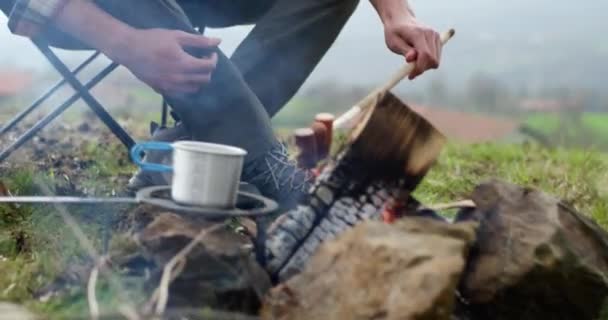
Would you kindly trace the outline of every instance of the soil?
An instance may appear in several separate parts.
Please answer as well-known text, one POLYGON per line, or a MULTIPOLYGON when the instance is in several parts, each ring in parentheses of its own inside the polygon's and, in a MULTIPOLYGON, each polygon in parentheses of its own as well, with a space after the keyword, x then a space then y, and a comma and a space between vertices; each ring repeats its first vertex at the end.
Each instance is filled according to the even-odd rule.
MULTIPOLYGON (((7 176, 21 170, 33 173, 42 173, 47 176, 54 177, 57 195, 109 195, 118 193, 123 189, 135 168, 129 161, 127 151, 113 135, 98 121, 89 121, 85 118, 85 122, 75 121, 73 125, 62 123, 55 123, 46 128, 16 151, 6 160, 0 164, 0 176, 7 176)), ((16 128, 0 137, 0 145, 3 149, 8 146, 32 124, 28 124, 20 128, 16 128)))

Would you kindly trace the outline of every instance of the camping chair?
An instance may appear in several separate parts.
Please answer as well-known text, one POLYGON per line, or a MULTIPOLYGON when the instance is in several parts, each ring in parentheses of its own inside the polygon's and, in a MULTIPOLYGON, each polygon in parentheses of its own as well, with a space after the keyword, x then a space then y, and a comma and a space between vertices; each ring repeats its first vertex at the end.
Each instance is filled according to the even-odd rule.
MULTIPOLYGON (((47 44, 35 39, 34 44, 60 74, 64 78, 60 81, 28 107, 19 113, 0 128, 0 137, 4 134, 16 126, 29 114, 35 110, 46 100, 52 96, 59 88, 68 83, 76 92, 64 102, 54 108, 45 116, 20 136, 10 145, 0 152, 0 163, 7 159, 10 155, 24 144, 30 140, 53 120, 63 113, 79 99, 83 99, 85 103, 122 143, 129 151, 135 143, 132 138, 91 94, 89 91, 99 83, 114 70, 118 67, 118 63, 112 62, 100 72, 83 85, 75 76, 79 73, 99 56, 101 52, 95 52, 87 59, 72 71, 62 62, 47 44)), ((165 127, 167 122, 168 105, 163 98, 162 106, 161 127, 165 127)))

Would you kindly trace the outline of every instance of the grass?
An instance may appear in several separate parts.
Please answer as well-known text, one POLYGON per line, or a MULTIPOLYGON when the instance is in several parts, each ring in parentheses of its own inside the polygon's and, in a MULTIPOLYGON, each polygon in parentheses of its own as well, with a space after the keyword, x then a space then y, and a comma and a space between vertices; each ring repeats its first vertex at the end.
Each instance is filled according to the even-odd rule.
POLYGON ((590 112, 581 114, 579 119, 574 118, 571 114, 539 114, 530 116, 526 119, 525 124, 550 138, 551 141, 556 144, 570 146, 582 146, 599 148, 603 150, 608 150, 608 113, 593 113, 590 112))
POLYGON ((301 97, 296 97, 289 102, 285 108, 284 108, 272 118, 272 122, 275 127, 280 127, 283 129, 293 129, 301 127, 308 127, 314 119, 316 114, 329 111, 335 114, 339 114, 347 110, 349 106, 328 105, 325 103, 319 102, 309 98, 301 97))
POLYGON ((592 151, 565 149, 548 149, 533 145, 497 144, 479 144, 481 145, 464 146, 452 145, 445 150, 437 164, 430 172, 416 192, 416 196, 425 203, 434 203, 454 201, 456 199, 466 198, 478 183, 494 177, 525 186, 535 187, 560 198, 569 203, 582 212, 589 215, 605 228, 608 228, 608 154, 592 151))
MULTIPOLYGON (((78 239, 67 226, 54 207, 50 206, 8 205, 0 205, 0 301, 10 301, 23 304, 30 309, 53 319, 62 319, 77 316, 86 317, 88 311, 86 301, 84 287, 72 286, 60 299, 52 298, 47 302, 37 301, 34 296, 40 289, 48 285, 61 274, 71 277, 88 273, 82 266, 91 265, 91 261, 78 239), (22 234, 18 239, 14 234, 22 234)), ((76 220, 88 239, 98 251, 101 251, 103 217, 102 213, 115 212, 115 207, 91 206, 67 206, 68 210, 76 220)), ((55 181, 47 172, 36 172, 30 169, 23 169, 4 176, 3 180, 12 193, 17 195, 28 194, 40 194, 38 183, 52 186, 55 182, 61 185, 62 181, 55 181)), ((107 311, 120 304, 120 303, 104 281, 100 278, 99 291, 99 302, 107 311)), ((93 166, 89 176, 93 179, 98 176, 99 169, 93 166)))
MULTIPOLYGON (((604 227, 608 229, 608 154, 598 152, 566 149, 547 149, 534 145, 483 144, 479 145, 451 145, 445 150, 440 159, 416 192, 416 196, 423 202, 429 204, 459 200, 467 197, 476 184, 492 177, 496 177, 523 185, 536 187, 568 201, 582 212, 587 214, 604 227)), ((8 300, 24 304, 33 310, 58 319, 77 314, 86 314, 87 310, 82 288, 76 288, 69 294, 61 299, 52 299, 45 304, 32 299, 33 292, 47 284, 61 271, 78 259, 85 259, 76 239, 50 207, 18 207, 0 206, 0 253, 0 300, 8 300), (26 246, 20 248, 12 236, 16 230, 22 232, 27 240, 26 246)), ((126 153, 121 151, 118 144, 102 145, 92 142, 81 148, 82 158, 98 159, 83 174, 91 185, 103 183, 112 176, 130 174, 133 167, 127 163, 126 153)), ((14 194, 35 194, 34 178, 50 182, 61 177, 54 177, 51 172, 36 172, 30 167, 4 173, 2 180, 14 194)), ((81 225, 92 239, 96 239, 99 229, 99 220, 80 218, 81 225)), ((117 303, 109 290, 100 289, 100 301, 106 308, 117 303)), ((100 241, 94 240, 98 248, 100 241)), ((100 288, 105 287, 102 281, 100 288)))

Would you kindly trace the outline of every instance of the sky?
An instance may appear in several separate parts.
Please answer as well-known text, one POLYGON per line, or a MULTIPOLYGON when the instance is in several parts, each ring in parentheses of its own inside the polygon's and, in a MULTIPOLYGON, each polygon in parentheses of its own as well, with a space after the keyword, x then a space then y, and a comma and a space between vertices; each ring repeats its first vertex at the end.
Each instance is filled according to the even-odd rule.
MULTIPOLYGON (((388 78, 392 72, 402 64, 403 60, 386 49, 384 42, 382 26, 372 6, 367 2, 362 2, 334 45, 309 79, 309 83, 327 80, 337 80, 349 82, 356 84, 366 84, 388 78), (358 71, 356 69, 362 62, 370 67, 374 64, 368 57, 373 57, 382 68, 371 73, 358 71), (343 61, 349 61, 346 65, 343 61)), ((37 70, 50 70, 46 62, 27 40, 10 34, 6 26, 6 18, 0 15, 0 65, 6 66, 10 65, 37 70)), ((230 54, 251 28, 247 25, 219 30, 209 30, 208 34, 220 37, 223 41, 220 48, 230 54)), ((81 60, 84 54, 72 54, 61 52, 61 56, 76 60, 81 60)))
MULTIPOLYGON (((400 86, 415 89, 424 89, 432 79, 442 78, 452 86, 463 86, 471 75, 480 72, 488 73, 513 86, 539 86, 543 85, 596 86, 603 89, 603 75, 608 72, 608 46, 598 32, 608 29, 608 21, 603 17, 608 10, 608 0, 588 0, 577 2, 570 0, 410 0, 419 20, 440 31, 453 27, 458 33, 445 49, 440 69, 427 74, 413 82, 400 86)), ((308 85, 330 80, 357 85, 373 85, 383 82, 403 63, 403 59, 390 52, 385 46, 382 26, 375 12, 368 1, 363 0, 335 43, 307 81, 308 85)), ((11 35, 6 28, 6 19, 0 16, 0 66, 14 65, 35 70, 50 70, 47 64, 27 40, 11 35)), ((221 48, 229 54, 247 33, 251 27, 234 27, 220 30, 210 30, 209 34, 223 38, 221 48)), ((81 58, 79 54, 60 53, 75 62, 81 58)))

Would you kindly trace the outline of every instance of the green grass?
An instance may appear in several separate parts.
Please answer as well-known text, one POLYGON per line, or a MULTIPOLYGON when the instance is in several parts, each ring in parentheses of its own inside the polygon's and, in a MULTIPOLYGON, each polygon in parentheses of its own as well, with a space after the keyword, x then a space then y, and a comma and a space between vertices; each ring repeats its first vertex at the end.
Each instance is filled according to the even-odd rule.
POLYGON ((526 119, 525 124, 545 135, 556 145, 592 147, 608 150, 608 113, 583 113, 580 117, 580 121, 574 120, 573 115, 563 114, 548 114, 538 114, 530 116, 526 119))
POLYGON ((560 120, 558 116, 553 114, 539 114, 537 115, 533 115, 529 117, 525 120, 525 124, 545 134, 550 134, 555 131, 559 129, 560 124, 560 120))
MULTIPOLYGON (((67 274, 73 277, 76 273, 82 275, 89 272, 81 267, 92 264, 80 241, 66 224, 53 206, 41 205, 32 206, 26 205, 15 206, 1 205, 0 210, 0 284, 0 301, 10 301, 23 304, 32 311, 40 313, 51 319, 64 319, 70 317, 87 317, 86 288, 73 283, 61 298, 51 298, 47 303, 34 299, 34 294, 40 289, 50 284, 59 274, 67 274), (18 232, 23 235, 25 245, 18 245, 15 236, 18 232)), ((103 214, 114 213, 114 207, 84 206, 68 206, 67 210, 75 219, 87 238, 97 250, 101 252, 102 236, 103 214)), ((39 194, 37 183, 49 183, 51 178, 43 172, 35 173, 31 170, 17 172, 10 176, 3 177, 8 187, 16 194, 39 194)), ((104 310, 113 310, 122 303, 104 279, 100 278, 98 287, 99 301, 104 310)), ((132 295, 136 296, 143 289, 137 288, 132 295)), ((141 284, 130 285, 130 289, 136 287, 141 284)))
POLYGON ((560 149, 548 149, 533 145, 495 144, 480 144, 482 145, 464 146, 452 145, 445 150, 437 164, 430 172, 416 192, 416 196, 422 201, 429 204, 453 201, 459 199, 466 198, 477 184, 494 177, 525 186, 535 187, 560 198, 573 205, 582 212, 589 215, 604 227, 608 229, 608 154, 591 151, 560 149))
POLYGON ((329 105, 316 101, 302 97, 296 97, 289 102, 287 106, 280 111, 277 115, 273 117, 272 122, 275 127, 279 127, 283 129, 294 129, 300 127, 308 127, 313 121, 316 114, 330 111, 335 114, 338 114, 347 110, 349 106, 343 106, 329 105))

